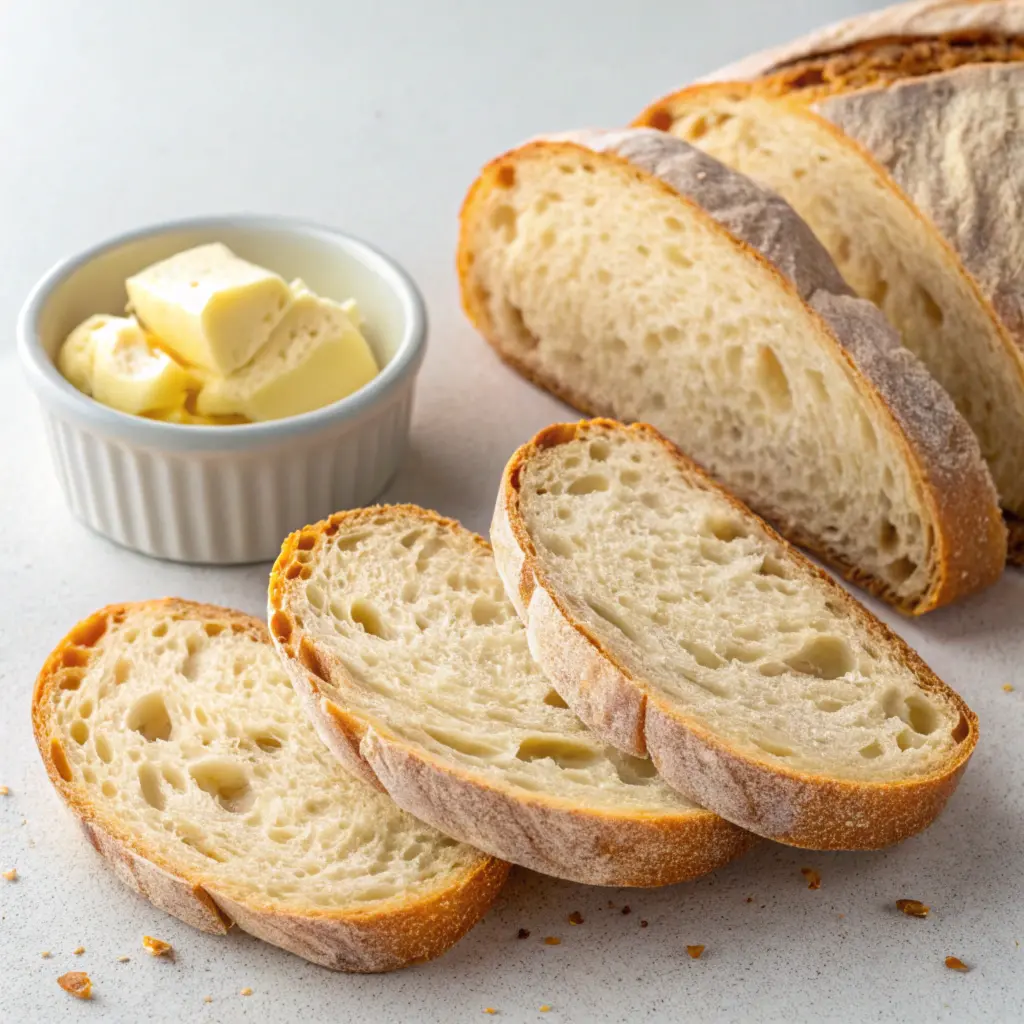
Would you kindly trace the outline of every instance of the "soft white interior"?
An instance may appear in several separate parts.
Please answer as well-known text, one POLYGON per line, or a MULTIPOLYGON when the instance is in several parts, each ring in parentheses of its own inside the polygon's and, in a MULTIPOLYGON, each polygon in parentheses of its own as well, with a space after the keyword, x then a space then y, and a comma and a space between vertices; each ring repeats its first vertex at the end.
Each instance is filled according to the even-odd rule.
POLYGON ((673 195, 617 165, 568 149, 556 156, 523 157, 515 165, 515 182, 486 194, 466 237, 472 257, 469 285, 502 348, 520 364, 579 396, 589 411, 655 424, 755 508, 782 524, 792 536, 826 548, 885 583, 898 598, 913 599, 927 587, 934 555, 932 530, 902 450, 893 440, 890 427, 854 384, 850 369, 824 340, 819 321, 771 269, 753 258, 673 195))
POLYGON ((689 93, 674 104, 671 132, 782 195, 815 231, 851 287, 880 307, 901 335, 906 346, 922 359, 975 431, 1005 507, 1019 514, 1024 510, 1024 362, 1009 340, 1001 336, 983 301, 964 276, 961 264, 934 231, 895 194, 888 178, 874 168, 855 147, 844 145, 815 116, 766 99, 732 97, 710 91, 689 93))
POLYGON ((662 443, 630 431, 591 427, 581 437, 532 456, 521 478, 521 511, 545 574, 572 611, 637 678, 645 680, 681 710, 753 757, 801 770, 857 779, 895 779, 929 772, 947 759, 962 728, 958 711, 922 689, 885 643, 869 635, 844 604, 752 519, 720 495, 695 487, 662 443))
POLYGON ((467 772, 487 786, 563 797, 579 809, 617 809, 651 813, 679 814, 695 807, 658 778, 649 760, 631 757, 597 741, 566 706, 529 655, 525 631, 505 595, 488 548, 466 530, 397 509, 342 523, 338 532, 297 555, 312 570, 309 580, 296 579, 287 593, 284 605, 305 635, 341 661, 352 685, 317 685, 349 711, 378 722, 414 746, 467 772))
POLYGON ((54 686, 52 716, 76 785, 94 806, 99 820, 140 839, 183 873, 216 891, 296 909, 365 909, 375 903, 445 885, 473 866, 480 855, 400 811, 389 798, 347 775, 316 736, 268 639, 223 622, 136 608, 121 625, 111 625, 95 645, 70 661, 89 660, 66 678, 81 681, 75 690, 54 686))

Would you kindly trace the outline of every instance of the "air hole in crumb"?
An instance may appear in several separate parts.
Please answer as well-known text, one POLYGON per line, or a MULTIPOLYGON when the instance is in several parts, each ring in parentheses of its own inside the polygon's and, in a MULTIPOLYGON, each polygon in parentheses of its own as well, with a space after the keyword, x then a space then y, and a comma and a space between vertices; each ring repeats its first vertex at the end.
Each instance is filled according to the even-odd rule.
POLYGON ((692 259, 687 256, 679 246, 673 245, 668 245, 664 247, 664 253, 669 262, 685 269, 693 267, 694 263, 692 259))
POLYGON ((127 658, 121 657, 116 661, 114 669, 114 681, 116 685, 124 684, 128 679, 131 672, 132 664, 127 658))
POLYGON ((828 402, 828 393, 825 384, 823 375, 820 371, 813 369, 805 369, 805 376, 814 400, 818 402, 828 402))
POLYGON ((587 767, 595 763, 602 756, 599 751, 587 744, 577 743, 564 738, 551 736, 537 736, 524 739, 517 748, 516 756, 519 760, 530 762, 538 760, 551 759, 562 769, 578 769, 587 767))
POLYGON ((512 206, 503 204, 495 208, 490 215, 490 223, 493 230, 502 232, 505 244, 510 243, 516 239, 518 231, 517 224, 518 215, 512 206))
POLYGON ((139 733, 149 742, 169 740, 172 730, 172 723, 163 696, 158 692, 153 692, 139 699, 128 712, 126 720, 127 727, 139 733))
POLYGON ((148 761, 141 764, 138 769, 138 778, 143 799, 153 808, 158 811, 163 811, 165 807, 165 799, 162 788, 161 778, 155 766, 148 761))
POLYGON ((471 608, 471 613, 474 623, 479 626, 484 626, 504 621, 506 617, 502 605, 483 594, 475 599, 471 608))
POLYGON ((839 678, 852 671, 854 667, 854 658, 849 646, 843 638, 825 635, 819 635, 807 642, 799 652, 786 660, 786 664, 795 672, 827 680, 839 678))
MULTIPOLYGON (((86 648, 93 647, 104 634, 107 627, 107 620, 104 615, 94 616, 75 627, 68 639, 71 644, 86 648)), ((166 625, 163 630, 166 632, 166 625)))
POLYGON ((81 701, 79 705, 78 712, 83 719, 87 719, 91 716, 93 709, 93 705, 90 699, 86 698, 81 701))
POLYGON ((694 641, 679 640, 679 644, 694 660, 697 664, 704 668, 715 670, 723 666, 726 662, 713 650, 704 644, 694 641))
POLYGON ((184 775, 176 766, 166 764, 161 767, 161 773, 164 780, 170 784, 175 791, 180 792, 184 792, 186 787, 186 780, 184 775))
POLYGON ((61 673, 59 677, 59 689, 67 691, 73 691, 78 689, 84 676, 84 669, 68 669, 61 673))
POLYGON ((75 647, 69 647, 64 650, 61 659, 62 665, 66 667, 83 667, 88 664, 90 657, 89 651, 83 648, 75 647))
POLYGON ((955 743, 960 743, 966 739, 970 731, 970 727, 967 719, 962 713, 959 718, 956 726, 951 733, 951 737, 955 743))
POLYGON ((893 584, 898 586, 902 584, 912 576, 917 569, 917 565, 914 561, 907 557, 901 557, 886 566, 885 572, 893 584))
POLYGON ((545 704, 556 708, 567 709, 568 705, 563 699, 557 691, 552 689, 548 691, 543 700, 545 704))
POLYGON ((468 735, 433 727, 424 727, 424 732, 438 743, 455 751, 471 757, 492 757, 497 752, 495 748, 468 735))
POLYGON ((705 519, 705 528, 717 539, 724 542, 730 542, 738 538, 743 538, 749 535, 744 525, 736 520, 725 516, 714 514, 705 519))
POLYGON ((263 752, 271 754, 275 754, 280 751, 282 745, 282 741, 280 737, 274 733, 268 730, 255 730, 248 733, 250 737, 263 752))
POLYGON ((108 798, 114 798, 117 794, 117 786, 110 780, 105 780, 101 786, 101 790, 104 796, 108 798))
POLYGON ((910 728, 901 730, 897 735, 896 740, 897 745, 901 751, 905 751, 909 749, 915 749, 920 746, 923 741, 917 733, 910 728))
POLYGON ((860 749, 859 754, 866 759, 873 759, 883 755, 883 749, 880 743, 876 740, 860 749))
POLYGON ((72 724, 70 728, 70 734, 73 740, 80 745, 84 744, 87 740, 89 735, 89 730, 87 724, 80 719, 76 719, 72 724))
POLYGON ((792 756, 794 752, 791 748, 780 742, 764 737, 759 737, 754 739, 755 744, 766 752, 778 757, 788 757, 792 756))
POLYGON ((383 639, 387 639, 387 630, 377 609, 368 601, 357 597, 352 603, 349 610, 349 614, 353 622, 358 625, 368 634, 383 639))
POLYGON ((773 555, 769 554, 764 556, 761 565, 757 571, 759 575, 775 577, 786 580, 790 578, 787 566, 781 559, 773 555))
POLYGON ((607 441, 598 439, 591 442, 588 449, 590 457, 594 460, 600 462, 606 461, 610 453, 610 446, 607 441))
POLYGON ((566 558, 573 557, 575 553, 575 548, 568 538, 560 534, 552 534, 542 530, 538 535, 538 540, 542 547, 554 554, 560 557, 566 558))
POLYGON ((618 630, 631 641, 637 642, 637 636, 631 625, 618 613, 602 603, 588 599, 586 603, 594 614, 618 630))
POLYGON ((942 309, 928 290, 918 285, 915 292, 925 316, 934 328, 940 327, 944 321, 944 315, 942 309))
POLYGON ((508 164, 503 164, 498 168, 496 178, 498 186, 506 189, 511 187, 515 184, 516 176, 514 167, 508 164))
POLYGON ((56 769, 61 778, 65 781, 70 781, 72 777, 71 769, 62 745, 58 739, 52 738, 50 744, 50 755, 56 769))
POLYGON ((792 397, 787 376, 774 350, 769 346, 761 346, 758 353, 756 373, 758 382, 770 401, 777 410, 785 410, 791 407, 792 397))
POLYGON ((150 634, 155 638, 162 638, 168 633, 168 625, 164 622, 160 622, 153 626, 150 634))
POLYGON ((890 520, 884 520, 879 529, 879 545, 883 552, 892 552, 897 546, 899 538, 899 534, 895 525, 890 520))
POLYGON ((620 781, 627 785, 639 786, 648 784, 657 777, 657 771, 652 761, 648 758, 636 757, 620 753, 615 758, 613 763, 620 781))
POLYGON ((250 809, 256 795, 252 792, 248 774, 243 765, 225 758, 208 758, 189 765, 189 773, 200 789, 214 797, 225 810, 231 813, 241 813, 250 809))
POLYGON ((97 755, 103 763, 110 764, 113 758, 113 752, 107 737, 101 734, 97 734, 94 739, 94 745, 97 755))
POLYGON ((609 482, 606 476, 598 474, 588 474, 575 480, 568 486, 567 493, 573 495, 584 495, 596 492, 608 491, 609 487, 609 482))
POLYGON ((827 713, 833 713, 842 710, 846 705, 841 701, 831 698, 823 698, 815 702, 817 709, 827 713))

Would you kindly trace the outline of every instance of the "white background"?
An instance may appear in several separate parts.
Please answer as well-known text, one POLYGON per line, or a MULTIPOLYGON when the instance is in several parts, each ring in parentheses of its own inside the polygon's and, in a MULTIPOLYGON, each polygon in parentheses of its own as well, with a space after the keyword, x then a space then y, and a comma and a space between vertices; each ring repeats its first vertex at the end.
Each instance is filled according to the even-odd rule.
POLYGON ((0 340, 0 777, 12 792, 0 801, 0 867, 17 866, 21 880, 0 885, 0 1020, 478 1020, 490 1005, 507 1021, 1024 1020, 1024 777, 1020 756, 1024 714, 1024 576, 1018 573, 964 606, 913 623, 882 613, 980 713, 982 743, 947 813, 925 835, 876 854, 814 855, 767 844, 736 864, 698 882, 650 893, 585 889, 517 871, 495 909, 462 943, 436 963, 382 977, 336 976, 242 935, 206 938, 156 911, 110 878, 51 793, 32 745, 28 713, 32 679, 49 650, 76 620, 107 602, 175 594, 262 611, 267 566, 207 571, 149 561, 104 543, 68 517, 50 471, 35 410, 13 359, 13 322, 30 284, 56 259, 121 230, 175 216, 244 210, 295 215, 336 225, 373 241, 409 268, 426 295, 433 326, 409 458, 387 497, 427 504, 483 530, 506 455, 536 429, 570 413, 502 368, 460 316, 453 266, 458 205, 482 162, 541 131, 626 122, 653 98, 728 59, 872 4, 833 0, 622 3, 549 0, 381 3, 14 0, 0 5, 0 319, 8 328, 0 340), (58 973, 88 969, 97 990, 93 1005, 75 1004, 55 984, 58 973), (153 961, 139 947, 144 931, 175 943, 176 963, 153 961), (921 898, 935 908, 925 922, 895 914, 899 897, 921 898), (958 954, 974 968, 964 976, 943 967, 946 954, 958 954), (801 866, 820 870, 822 889, 808 891, 801 866), (684 946, 706 944, 702 960, 689 961, 684 946), (575 928, 565 920, 576 909, 587 919, 575 928))

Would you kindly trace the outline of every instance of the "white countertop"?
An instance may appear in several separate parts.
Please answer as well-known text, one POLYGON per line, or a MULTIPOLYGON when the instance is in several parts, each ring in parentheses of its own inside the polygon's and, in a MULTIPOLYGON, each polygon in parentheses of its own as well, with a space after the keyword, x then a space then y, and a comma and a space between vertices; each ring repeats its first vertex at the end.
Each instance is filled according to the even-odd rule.
POLYGON ((0 868, 17 867, 20 880, 0 883, 0 1020, 476 1021, 491 1006, 507 1021, 1007 1021, 1024 1019, 1024 647, 1024 573, 1015 573, 975 600, 912 623, 874 605, 972 705, 981 718, 981 744, 945 815, 926 833, 886 852, 817 855, 770 844, 696 883, 654 891, 587 889, 517 870, 485 921, 441 960, 388 976, 338 976, 241 934, 207 937, 157 911, 110 876, 52 793, 32 744, 28 711, 33 678, 49 650, 74 622, 104 603, 173 594, 263 611, 267 566, 208 570, 155 562, 113 547, 69 518, 51 473, 33 401, 25 392, 13 356, 13 321, 24 294, 50 262, 126 227, 175 216, 241 210, 290 214, 335 224, 376 242, 413 272, 428 299, 432 328, 409 458, 386 498, 429 505, 485 531, 500 470, 515 445, 569 411, 501 366, 460 316, 453 267, 457 208, 478 167, 492 155, 539 131, 626 121, 655 96, 725 61, 871 3, 815 0, 633 4, 575 1, 361 3, 182 0, 171 3, 35 1, 0 5, 0 316, 9 328, 0 346, 0 561, 5 571, 0 596, 0 786, 0 868), (54 981, 71 968, 89 971, 97 994, 92 1004, 75 1004, 54 981), (174 943, 177 962, 152 960, 140 947, 143 932, 174 943), (893 908, 901 896, 923 900, 934 908, 928 920, 907 919, 893 908), (949 953, 973 966, 965 976, 942 966, 949 953), (820 871, 821 889, 808 891, 802 866, 820 871), (684 946, 700 943, 708 952, 691 962, 684 946), (573 928, 566 917, 577 909, 586 921, 573 928))

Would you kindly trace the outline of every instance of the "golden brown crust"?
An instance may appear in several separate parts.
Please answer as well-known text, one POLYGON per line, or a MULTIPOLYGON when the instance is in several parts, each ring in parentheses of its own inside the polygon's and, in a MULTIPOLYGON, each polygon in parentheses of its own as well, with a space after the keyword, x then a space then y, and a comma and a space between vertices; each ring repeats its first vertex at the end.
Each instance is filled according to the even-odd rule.
POLYGON ((168 861, 125 826, 100 815, 71 774, 50 717, 50 692, 86 666, 89 650, 112 624, 120 623, 130 610, 142 609, 162 614, 224 623, 265 643, 270 640, 264 623, 241 612, 170 598, 155 601, 107 606, 77 625, 55 648, 41 670, 33 693, 32 720, 37 745, 52 784, 80 821, 90 841, 122 881, 163 910, 204 931, 224 935, 233 924, 266 941, 331 969, 355 972, 381 972, 428 960, 446 951, 473 926, 495 898, 508 873, 509 865, 484 856, 453 885, 422 894, 408 894, 366 911, 312 908, 307 912, 284 911, 255 897, 238 898, 210 883, 191 879, 187 870, 168 861))
POLYGON ((522 579, 516 605, 526 609, 525 624, 531 636, 531 648, 567 703, 602 737, 621 744, 623 735, 639 737, 639 743, 622 746, 633 753, 648 752, 665 779, 686 795, 750 830, 790 845, 821 849, 870 849, 884 846, 917 833, 933 821, 956 786, 977 741, 977 718, 960 697, 937 678, 912 649, 799 552, 790 548, 791 559, 880 646, 889 650, 914 674, 920 687, 959 711, 957 751, 941 772, 892 784, 833 779, 769 764, 737 750, 650 689, 643 679, 633 677, 621 662, 569 611, 541 567, 520 508, 520 483, 525 467, 538 451, 566 441, 593 427, 640 432, 662 445, 676 460, 681 473, 692 486, 717 493, 780 544, 786 543, 771 527, 718 486, 704 471, 649 425, 624 426, 613 421, 597 420, 548 427, 514 454, 503 475, 493 529, 496 556, 504 565, 503 580, 522 579), (621 711, 629 720, 619 732, 589 713, 595 703, 611 712, 621 711), (588 693, 597 679, 600 694, 588 693), (574 633, 568 657, 566 639, 574 633))
MULTIPOLYGON (((342 708, 322 695, 320 702, 305 705, 317 721, 317 729, 336 732, 331 750, 344 749, 343 765, 361 774, 369 770, 400 807, 452 836, 502 858, 548 874, 590 884, 646 887, 670 884, 699 876, 737 857, 755 842, 749 834, 702 809, 658 815, 581 809, 565 798, 498 785, 407 743, 383 722, 342 708), (356 749, 361 763, 354 767, 349 756, 356 749)), ((301 655, 303 644, 312 645, 322 677, 341 691, 353 685, 340 661, 304 631, 287 609, 290 581, 302 578, 294 570, 298 550, 315 550, 325 537, 341 526, 392 516, 413 517, 449 530, 465 531, 461 524, 415 505, 376 507, 340 512, 287 538, 269 579, 269 607, 275 642, 290 671, 310 672, 301 655)), ((485 539, 469 534, 483 550, 491 552, 485 539)))
MULTIPOLYGON (((886 581, 863 571, 821 538, 808 534, 800 523, 762 501, 759 508, 785 535, 837 567, 845 577, 908 614, 921 615, 991 585, 1001 575, 1006 559, 1006 537, 989 476, 980 459, 976 469, 951 478, 944 464, 945 451, 934 450, 912 426, 920 416, 916 395, 905 402, 900 387, 886 386, 885 372, 872 374, 864 357, 857 362, 819 311, 808 309, 831 344, 836 358, 844 362, 905 457, 921 499, 933 516, 935 554, 931 583, 917 599, 899 598, 886 581)), ((477 210, 493 189, 506 187, 515 180, 516 164, 535 155, 585 154, 588 160, 606 160, 673 197, 760 264, 775 278, 779 286, 803 302, 791 281, 756 249, 730 234, 702 208, 655 175, 638 168, 619 155, 607 152, 597 153, 576 142, 540 140, 491 160, 471 187, 461 209, 457 264, 463 310, 501 359, 533 383, 561 398, 586 416, 609 415, 613 410, 600 408, 570 385, 527 365, 506 350, 486 311, 486 299, 472 279, 474 257, 472 235, 477 223, 477 210)))

